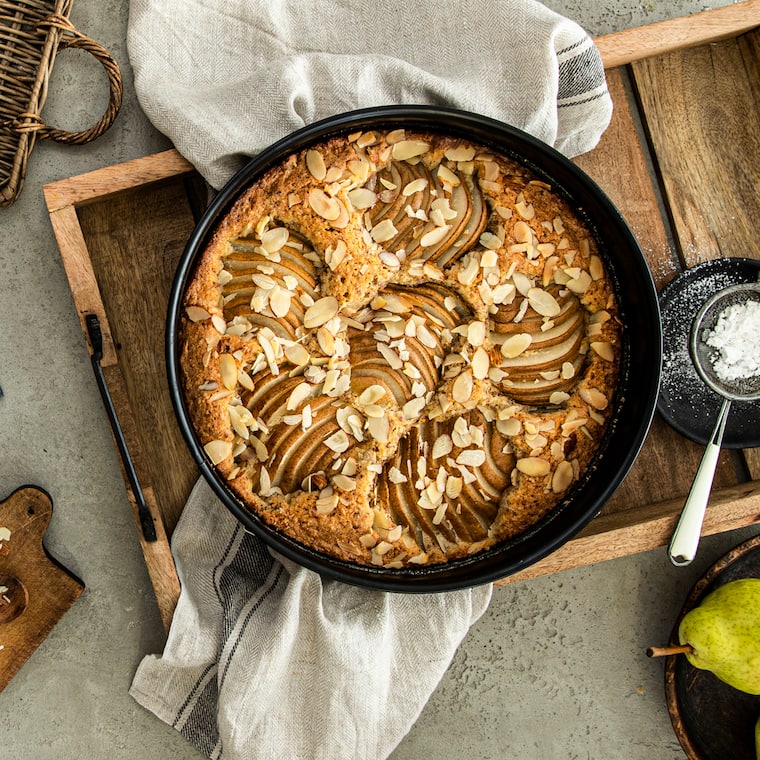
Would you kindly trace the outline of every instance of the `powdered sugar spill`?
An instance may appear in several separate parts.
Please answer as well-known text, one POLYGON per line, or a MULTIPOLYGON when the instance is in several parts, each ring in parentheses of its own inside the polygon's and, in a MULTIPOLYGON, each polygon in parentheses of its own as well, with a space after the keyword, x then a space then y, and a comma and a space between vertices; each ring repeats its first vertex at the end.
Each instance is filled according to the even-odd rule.
POLYGON ((714 371, 721 380, 729 382, 745 378, 752 378, 760 374, 760 302, 749 299, 745 302, 733 304, 721 311, 713 328, 701 336, 705 344, 717 350, 717 355, 712 364, 714 371))

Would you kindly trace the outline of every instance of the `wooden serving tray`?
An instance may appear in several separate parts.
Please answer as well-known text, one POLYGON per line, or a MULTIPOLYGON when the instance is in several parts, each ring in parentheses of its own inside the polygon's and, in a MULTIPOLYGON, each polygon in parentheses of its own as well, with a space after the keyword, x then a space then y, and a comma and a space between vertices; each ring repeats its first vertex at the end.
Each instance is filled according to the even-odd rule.
MULTIPOLYGON (((597 148, 576 162, 597 181, 621 210, 641 244, 659 288, 685 268, 716 257, 760 257, 755 231, 760 212, 760 88, 760 0, 748 0, 744 3, 598 38, 615 106, 613 121, 597 148)), ((44 196, 86 339, 86 315, 97 315, 103 332, 102 367, 146 501, 156 526, 157 541, 144 539, 132 487, 127 486, 164 623, 169 626, 180 588, 169 547, 171 534, 198 473, 178 430, 167 390, 163 343, 167 301, 173 274, 185 242, 206 202, 206 188, 194 168, 175 151, 171 150, 47 185, 44 196)), ((703 450, 656 417, 641 454, 629 475, 601 513, 578 536, 544 560, 500 582, 511 582, 667 545, 703 450)), ((760 519, 760 449, 722 452, 703 532, 709 534, 751 525, 760 519)))

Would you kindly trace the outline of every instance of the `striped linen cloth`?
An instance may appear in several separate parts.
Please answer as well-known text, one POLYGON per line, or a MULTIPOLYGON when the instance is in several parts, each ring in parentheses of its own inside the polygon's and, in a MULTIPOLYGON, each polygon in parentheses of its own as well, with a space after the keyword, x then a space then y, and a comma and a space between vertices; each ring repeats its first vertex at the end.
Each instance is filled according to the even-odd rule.
MULTIPOLYGON (((532 0, 494 0, 462 4, 449 0, 289 0, 131 0, 127 43, 138 96, 146 115, 216 189, 252 156, 295 129, 345 110, 397 103, 444 105, 477 112, 519 127, 571 157, 594 148, 613 112, 601 59, 583 28, 532 0)), ((137 702, 179 731, 202 752, 214 759, 367 760, 386 758, 412 726, 449 665, 464 636, 490 604, 491 586, 423 596, 371 591, 328 580, 271 553, 222 506, 205 483, 197 483, 173 536, 172 547, 183 589, 163 653, 143 658, 129 691, 137 702)))

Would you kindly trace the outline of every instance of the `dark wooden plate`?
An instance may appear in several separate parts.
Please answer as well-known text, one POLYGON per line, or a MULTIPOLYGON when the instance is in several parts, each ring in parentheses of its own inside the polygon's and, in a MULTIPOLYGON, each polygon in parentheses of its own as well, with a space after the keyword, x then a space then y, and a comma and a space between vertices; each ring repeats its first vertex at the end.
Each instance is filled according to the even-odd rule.
MULTIPOLYGON (((760 714, 760 697, 744 693, 722 682, 710 672, 694 668, 683 655, 667 656, 665 668, 665 685, 667 705, 676 735, 689 760, 756 760, 754 733, 755 724, 760 714)), ((695 585, 685 603, 671 635, 671 644, 678 644, 678 625, 683 616, 700 602, 707 594, 728 582, 742 578, 760 578, 760 534, 737 546, 721 558, 695 585)))

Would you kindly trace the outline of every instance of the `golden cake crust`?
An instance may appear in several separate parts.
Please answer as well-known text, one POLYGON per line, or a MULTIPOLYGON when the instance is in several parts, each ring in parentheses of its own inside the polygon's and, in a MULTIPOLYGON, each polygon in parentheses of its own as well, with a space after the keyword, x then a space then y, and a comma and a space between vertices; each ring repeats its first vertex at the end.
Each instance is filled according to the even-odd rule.
POLYGON ((213 464, 239 498, 266 522, 302 544, 341 559, 390 567, 443 562, 477 552, 527 530, 558 504, 589 467, 611 415, 619 370, 621 327, 612 285, 589 231, 561 197, 522 166, 481 146, 438 134, 397 130, 336 137, 293 155, 255 181, 223 216, 200 258, 184 296, 180 335, 183 388, 190 419, 213 464))

